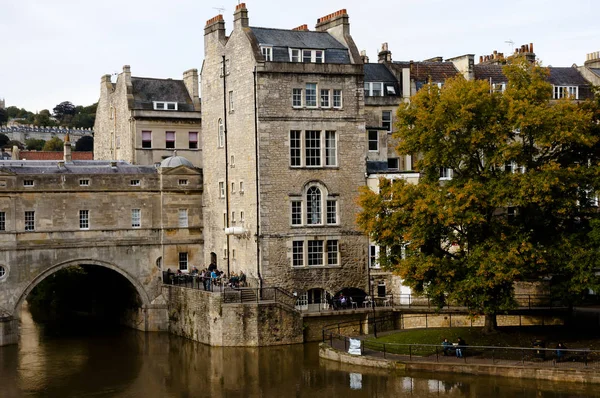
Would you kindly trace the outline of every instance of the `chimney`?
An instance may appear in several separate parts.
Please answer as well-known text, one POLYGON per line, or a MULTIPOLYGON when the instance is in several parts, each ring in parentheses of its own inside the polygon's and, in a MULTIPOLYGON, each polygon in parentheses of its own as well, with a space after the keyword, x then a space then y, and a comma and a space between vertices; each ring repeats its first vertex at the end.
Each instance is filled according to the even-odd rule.
POLYGON ((68 132, 65 136, 64 147, 64 163, 68 163, 72 162, 72 158, 71 149, 72 151, 71 144, 69 135, 68 132))
POLYGON ((220 42, 225 40, 225 24, 222 13, 212 18, 207 21, 204 30, 204 35, 206 36, 211 34, 217 31, 217 38, 220 42))
POLYGON ((378 54, 378 63, 390 63, 392 62, 391 53, 388 48, 388 44, 387 42, 382 44, 381 50, 378 54))
POLYGON ((589 68, 600 68, 600 52, 596 51, 588 54, 587 53, 586 60, 584 63, 585 66, 589 68))
POLYGON ((362 50, 360 54, 361 58, 363 62, 363 64, 367 64, 369 63, 369 59, 367 55, 365 50, 362 50))
POLYGON ((248 11, 245 3, 241 3, 236 6, 236 8, 234 14, 234 30, 236 29, 243 28, 247 28, 249 25, 248 11))
POLYGON ((184 84, 192 100, 195 109, 199 110, 200 105, 199 94, 199 88, 198 69, 191 69, 184 72, 183 77, 184 84))
POLYGON ((307 24, 302 24, 304 25, 301 25, 297 27, 292 29, 294 31, 309 31, 308 26, 307 24))
POLYGON ((320 18, 317 21, 316 28, 315 26, 316 31, 324 32, 332 29, 337 28, 342 30, 341 36, 345 36, 350 34, 349 17, 345 8, 320 18))

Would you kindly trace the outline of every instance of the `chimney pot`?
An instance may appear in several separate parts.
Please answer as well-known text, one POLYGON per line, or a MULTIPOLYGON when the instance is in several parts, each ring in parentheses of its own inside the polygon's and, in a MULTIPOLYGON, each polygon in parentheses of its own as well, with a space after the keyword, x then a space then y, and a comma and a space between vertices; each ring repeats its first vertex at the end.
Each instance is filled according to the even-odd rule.
POLYGON ((533 43, 530 43, 529 47, 530 45, 530 52, 532 52, 533 54, 534 50, 533 43))
POLYGON ((301 25, 297 27, 292 29, 294 31, 309 31, 308 26, 307 24, 302 24, 304 25, 301 25))

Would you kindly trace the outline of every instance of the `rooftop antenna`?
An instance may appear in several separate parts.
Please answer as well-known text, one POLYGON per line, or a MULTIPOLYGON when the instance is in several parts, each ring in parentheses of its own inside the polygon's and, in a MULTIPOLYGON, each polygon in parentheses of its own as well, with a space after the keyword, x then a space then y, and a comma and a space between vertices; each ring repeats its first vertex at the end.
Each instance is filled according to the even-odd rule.
MULTIPOLYGON (((222 7, 214 7, 212 8, 218 10, 219 14, 223 14, 226 9, 224 6, 220 6, 222 7)), ((238 1, 239 3, 239 0, 238 1)))
POLYGON ((513 52, 514 48, 514 41, 511 40, 513 39, 508 39, 510 40, 505 41, 505 43, 509 44, 511 48, 511 52, 513 52))

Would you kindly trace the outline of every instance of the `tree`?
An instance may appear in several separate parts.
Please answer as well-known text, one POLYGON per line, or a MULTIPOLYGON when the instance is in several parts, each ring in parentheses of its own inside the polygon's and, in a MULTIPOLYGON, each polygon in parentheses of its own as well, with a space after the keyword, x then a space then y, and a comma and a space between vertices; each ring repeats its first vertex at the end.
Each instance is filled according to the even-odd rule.
POLYGON ((93 141, 94 141, 92 136, 84 136, 77 140, 77 141, 75 145, 75 151, 93 151, 93 141))
POLYGON ((7 109, 0 108, 0 125, 5 124, 8 122, 8 112, 5 110, 7 109))
POLYGON ((434 85, 427 85, 418 92, 408 107, 398 109, 398 154, 419 154, 415 165, 422 175, 416 186, 401 180, 380 180, 380 194, 363 188, 359 200, 363 209, 358 217, 359 226, 378 244, 386 248, 379 253, 382 264, 398 273, 416 293, 425 294, 440 306, 450 301, 467 306, 474 315, 485 315, 485 331, 492 331, 496 326, 496 315, 516 306, 513 286, 520 281, 550 281, 552 292, 573 302, 588 290, 600 287, 595 271, 599 267, 600 221, 593 192, 599 183, 600 133, 594 123, 595 104, 578 105, 566 99, 551 104, 552 86, 546 82, 547 70, 523 61, 505 67, 508 84, 505 93, 490 93, 489 83, 484 81, 467 81, 461 77, 448 80, 441 89, 434 85))
POLYGON ((5 147, 10 140, 8 136, 2 133, 0 133, 0 147, 5 147))
POLYGON ((53 137, 44 144, 43 151, 62 151, 64 147, 64 145, 63 141, 59 138, 55 136, 56 137, 53 137))
POLYGON ((29 139, 25 140, 25 143, 27 150, 34 150, 39 151, 43 150, 44 144, 45 146, 46 141, 42 139, 37 139, 31 138, 33 139, 29 139))
POLYGON ((33 124, 37 126, 57 126, 57 124, 51 117, 50 111, 46 109, 45 109, 36 114, 35 113, 33 124))
POLYGON ((53 108, 53 115, 63 126, 66 121, 71 119, 76 113, 76 108, 72 103, 68 101, 64 101, 59 104, 53 108))

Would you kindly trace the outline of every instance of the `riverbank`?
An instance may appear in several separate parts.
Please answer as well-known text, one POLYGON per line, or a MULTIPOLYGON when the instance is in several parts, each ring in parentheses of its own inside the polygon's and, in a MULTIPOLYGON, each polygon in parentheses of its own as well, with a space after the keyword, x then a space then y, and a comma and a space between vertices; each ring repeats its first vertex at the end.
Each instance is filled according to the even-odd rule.
POLYGON ((494 365, 490 364, 478 364, 476 359, 471 359, 472 363, 466 363, 457 358, 445 358, 441 362, 431 361, 426 358, 422 358, 418 360, 411 360, 405 356, 389 354, 384 358, 371 355, 351 355, 346 352, 332 347, 325 343, 321 343, 319 347, 319 354, 320 358, 356 366, 374 367, 382 369, 427 372, 436 372, 483 375, 508 377, 541 380, 560 382, 600 383, 600 373, 598 369, 580 368, 571 367, 569 362, 560 367, 552 368, 537 366, 535 362, 519 362, 519 364, 510 361, 500 362, 494 365))

